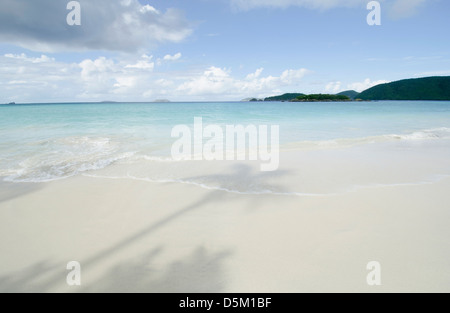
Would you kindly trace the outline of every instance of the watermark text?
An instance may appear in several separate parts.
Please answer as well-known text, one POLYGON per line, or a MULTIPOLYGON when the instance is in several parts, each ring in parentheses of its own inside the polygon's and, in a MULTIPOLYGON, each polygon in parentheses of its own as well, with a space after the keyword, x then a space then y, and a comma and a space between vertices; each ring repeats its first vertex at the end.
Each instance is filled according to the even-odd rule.
POLYGON ((204 126, 202 117, 195 117, 193 129, 186 125, 177 125, 172 130, 171 136, 178 139, 172 146, 172 159, 179 161, 201 160, 212 161, 246 161, 261 161, 261 171, 276 171, 279 166, 279 125, 274 125, 270 126, 270 133, 268 125, 250 125, 246 126, 240 125, 227 125, 224 127, 217 125, 210 125, 204 126))

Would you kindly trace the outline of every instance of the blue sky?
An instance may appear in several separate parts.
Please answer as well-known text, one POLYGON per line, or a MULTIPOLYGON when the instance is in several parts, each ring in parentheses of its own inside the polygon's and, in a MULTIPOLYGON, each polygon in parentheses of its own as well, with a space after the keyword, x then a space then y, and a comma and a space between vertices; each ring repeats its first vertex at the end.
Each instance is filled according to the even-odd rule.
POLYGON ((152 101, 156 99, 168 99, 174 101, 238 100, 249 97, 262 97, 289 92, 318 93, 332 93, 350 89, 361 91, 379 83, 413 77, 450 75, 449 0, 380 0, 382 22, 381 26, 369 26, 366 21, 368 13, 365 0, 226 0, 114 0, 80 1, 82 26, 68 26, 66 22, 66 0, 4 0, 0 6, 0 58, 0 102, 95 101, 107 100, 126 101, 152 101))

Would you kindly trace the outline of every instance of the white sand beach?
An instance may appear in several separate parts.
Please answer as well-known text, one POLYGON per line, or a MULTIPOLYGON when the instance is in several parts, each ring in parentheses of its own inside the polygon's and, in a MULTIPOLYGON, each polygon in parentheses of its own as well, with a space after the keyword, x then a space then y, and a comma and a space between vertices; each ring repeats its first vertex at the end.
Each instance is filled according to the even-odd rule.
POLYGON ((450 177, 441 174, 448 173, 450 151, 448 141, 413 143, 399 142, 330 150, 295 150, 282 152, 280 171, 262 174, 255 163, 222 162, 218 164, 203 162, 168 164, 144 161, 137 164, 119 164, 100 171, 53 182, 36 184, 2 183, 0 197, 0 292, 34 291, 43 292, 352 292, 450 292, 449 210, 450 196, 450 177), (81 265, 82 286, 69 287, 66 283, 66 264, 77 260, 81 265), (366 266, 371 260, 381 263, 382 286, 369 286, 365 280, 368 273, 366 266), (174 180, 161 181, 145 179, 147 172, 156 178, 158 171, 166 173, 171 170, 174 180))

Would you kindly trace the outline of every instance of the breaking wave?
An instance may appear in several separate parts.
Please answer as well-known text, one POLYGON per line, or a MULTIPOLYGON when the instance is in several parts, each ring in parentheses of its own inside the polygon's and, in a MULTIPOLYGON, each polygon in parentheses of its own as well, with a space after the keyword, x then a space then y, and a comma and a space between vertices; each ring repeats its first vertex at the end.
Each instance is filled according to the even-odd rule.
MULTIPOLYGON (((46 182, 63 179, 84 173, 102 169, 119 162, 135 163, 140 162, 162 163, 181 162, 172 159, 170 155, 156 156, 146 153, 135 151, 129 148, 125 148, 125 140, 116 140, 106 137, 89 137, 85 136, 79 137, 74 136, 30 143, 19 148, 20 151, 0 156, 0 177, 9 182, 46 182)), ((281 150, 328 149, 347 147, 358 145, 396 141, 414 141, 450 139, 450 128, 443 127, 412 132, 405 134, 392 134, 359 138, 349 138, 321 141, 306 141, 282 145, 281 150)), ((241 191, 229 189, 229 192, 239 193, 241 191)), ((199 184, 194 182, 182 182, 188 184, 199 184)), ((145 151, 145 147, 139 147, 141 151, 145 151)), ((267 193, 260 190, 258 194, 267 193)))

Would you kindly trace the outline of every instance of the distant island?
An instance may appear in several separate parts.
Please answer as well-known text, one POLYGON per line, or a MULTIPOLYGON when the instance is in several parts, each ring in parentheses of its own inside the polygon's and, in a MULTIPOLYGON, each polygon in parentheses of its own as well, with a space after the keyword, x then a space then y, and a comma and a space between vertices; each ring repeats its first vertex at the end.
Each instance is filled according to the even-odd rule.
POLYGON ((312 94, 310 95, 306 95, 300 96, 295 99, 291 100, 291 102, 340 102, 353 101, 348 96, 344 95, 340 95, 322 94, 312 94))
POLYGON ((243 102, 285 102, 323 102, 352 101, 353 99, 345 95, 341 95, 339 94, 335 95, 329 94, 315 94, 307 95, 300 93, 289 93, 283 95, 271 97, 263 99, 253 98, 249 98, 241 100, 243 102))
POLYGON ((359 94, 357 91, 351 90, 347 90, 349 91, 344 91, 337 94, 338 95, 343 95, 348 97, 353 100, 357 99, 359 94))
POLYGON ((287 94, 265 98, 264 101, 291 101, 296 99, 301 96, 302 96, 306 95, 302 93, 287 93, 287 94))
POLYGON ((288 93, 281 95, 269 97, 264 99, 248 98, 241 101, 258 101, 307 102, 330 101, 361 101, 394 100, 427 100, 431 101, 436 100, 450 101, 450 76, 438 76, 413 79, 406 79, 385 84, 381 84, 368 89, 360 93, 353 90, 344 91, 334 95, 324 94, 316 94, 308 95, 301 93, 288 93))
POLYGON ((156 103, 170 103, 171 101, 167 99, 157 99, 152 102, 156 103))
POLYGON ((264 101, 264 99, 252 98, 247 98, 245 99, 240 100, 243 102, 251 102, 264 101))

